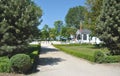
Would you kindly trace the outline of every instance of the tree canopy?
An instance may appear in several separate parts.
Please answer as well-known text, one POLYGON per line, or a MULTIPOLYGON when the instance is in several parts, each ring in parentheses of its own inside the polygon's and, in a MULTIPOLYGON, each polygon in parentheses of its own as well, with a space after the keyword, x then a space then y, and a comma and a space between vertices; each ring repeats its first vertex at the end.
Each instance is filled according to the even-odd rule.
POLYGON ((86 0, 86 4, 87 12, 85 12, 85 26, 83 27, 88 28, 92 31, 92 35, 96 35, 96 34, 95 30, 97 21, 96 21, 98 17, 100 14, 102 8, 101 8, 103 5, 103 0, 86 0))
POLYGON ((4 0, 0 0, 0 54, 4 53, 6 50, 6 52, 19 51, 23 50, 24 47, 23 46, 28 44, 36 35, 37 33, 38 35, 38 31, 39 31, 37 27, 40 23, 40 19, 42 15, 42 9, 41 11, 40 7, 36 6, 31 0, 7 0, 9 1, 4 0))
POLYGON ((60 35, 62 29, 63 23, 63 22, 64 21, 58 20, 54 22, 54 27, 56 31, 56 36, 60 35))
POLYGON ((70 8, 65 18, 65 21, 68 27, 72 27, 79 28, 80 22, 84 21, 84 15, 86 14, 84 14, 86 10, 85 7, 81 6, 75 6, 77 7, 70 8))
POLYGON ((120 54, 120 1, 118 0, 104 0, 104 4, 102 8, 102 10, 98 19, 96 32, 97 32, 98 37, 103 41, 104 41, 104 42, 111 52, 111 54, 120 54))
POLYGON ((46 23, 41 31, 41 35, 42 33, 41 38, 43 40, 48 40, 46 39, 50 37, 49 36, 50 28, 49 27, 46 23))

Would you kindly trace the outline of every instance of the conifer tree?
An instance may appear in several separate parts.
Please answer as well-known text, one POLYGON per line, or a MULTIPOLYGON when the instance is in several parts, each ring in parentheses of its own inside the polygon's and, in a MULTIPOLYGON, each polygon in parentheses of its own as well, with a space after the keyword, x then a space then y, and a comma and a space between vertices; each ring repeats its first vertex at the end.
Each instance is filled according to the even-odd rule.
POLYGON ((116 55, 114 54, 119 54, 120 56, 120 0, 104 0, 103 3, 103 5, 101 13, 98 19, 97 27, 96 31, 98 35, 98 36, 106 45, 109 49, 111 54, 116 55))
POLYGON ((8 1, 4 0, 0 0, 0 54, 2 54, 6 52, 20 51, 24 50, 24 46, 28 44, 33 38, 34 37, 35 37, 39 30, 38 30, 37 26, 39 25, 41 16, 42 16, 42 11, 39 6, 38 8, 31 0, 6 0, 8 1))

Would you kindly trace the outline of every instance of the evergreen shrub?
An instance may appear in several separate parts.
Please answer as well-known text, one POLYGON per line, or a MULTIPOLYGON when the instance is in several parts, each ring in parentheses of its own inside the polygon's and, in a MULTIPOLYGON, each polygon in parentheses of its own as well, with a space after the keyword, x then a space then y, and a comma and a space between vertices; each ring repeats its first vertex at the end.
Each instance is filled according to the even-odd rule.
POLYGON ((94 54, 94 61, 98 63, 102 63, 104 61, 105 57, 104 53, 100 51, 96 51, 94 54))
POLYGON ((10 61, 8 57, 0 57, 0 72, 3 73, 3 72, 7 73, 11 71, 11 65, 10 61))
POLYGON ((32 63, 31 62, 31 57, 30 59, 29 55, 23 54, 15 54, 17 55, 12 56, 10 60, 11 61, 12 71, 18 73, 24 73, 28 71, 31 67, 32 63))

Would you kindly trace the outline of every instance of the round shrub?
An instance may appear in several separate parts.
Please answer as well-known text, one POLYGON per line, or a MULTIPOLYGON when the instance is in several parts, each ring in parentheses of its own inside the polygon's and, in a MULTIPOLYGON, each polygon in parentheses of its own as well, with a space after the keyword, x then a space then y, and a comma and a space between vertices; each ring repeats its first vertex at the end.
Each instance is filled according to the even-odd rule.
POLYGON ((96 62, 100 63, 104 62, 104 60, 105 56, 103 52, 99 51, 96 51, 94 54, 95 63, 96 62))
POLYGON ((32 62, 31 64, 31 59, 28 55, 24 54, 17 54, 13 56, 12 56, 10 60, 11 61, 12 71, 15 72, 20 73, 24 73, 28 71, 26 70, 29 70, 31 66, 32 62))
POLYGON ((8 57, 0 57, 0 72, 6 72, 6 73, 10 72, 11 66, 10 61, 8 57))

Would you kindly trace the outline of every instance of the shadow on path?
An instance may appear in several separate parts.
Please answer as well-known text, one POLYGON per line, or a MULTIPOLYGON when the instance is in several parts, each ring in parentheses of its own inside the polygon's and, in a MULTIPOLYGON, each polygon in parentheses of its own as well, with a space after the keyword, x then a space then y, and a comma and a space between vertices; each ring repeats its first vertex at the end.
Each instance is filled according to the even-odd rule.
POLYGON ((42 45, 40 54, 45 54, 49 52, 54 52, 59 51, 57 49, 44 47, 42 45))
MULTIPOLYGON (((48 57, 44 56, 47 54, 45 53, 52 52, 57 52, 58 50, 57 49, 43 46, 42 45, 40 55, 42 55, 43 53, 44 57, 42 57, 40 56, 38 63, 38 65, 44 66, 47 65, 57 65, 59 63, 57 62, 61 62, 65 60, 64 59, 57 57, 52 56, 54 57, 48 57)), ((51 54, 53 53, 48 53, 51 54)))
POLYGON ((47 65, 57 65, 59 61, 60 62, 65 60, 60 58, 55 58, 50 57, 46 58, 40 58, 39 60, 39 64, 38 65, 46 66, 47 65))

